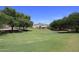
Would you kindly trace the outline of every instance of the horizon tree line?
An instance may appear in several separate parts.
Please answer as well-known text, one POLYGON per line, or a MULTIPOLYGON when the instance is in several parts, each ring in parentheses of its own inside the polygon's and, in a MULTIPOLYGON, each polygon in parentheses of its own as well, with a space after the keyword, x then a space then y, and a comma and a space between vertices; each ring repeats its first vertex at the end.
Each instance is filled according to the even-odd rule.
POLYGON ((2 10, 0 10, 0 28, 2 28, 4 24, 7 25, 9 25, 9 27, 10 25, 12 32, 14 27, 19 27, 19 30, 25 30, 25 28, 30 27, 34 24, 33 23, 31 20, 31 17, 22 13, 18 12, 14 9, 10 7, 6 7, 2 10), (20 28, 23 27, 23 29, 20 28))
POLYGON ((54 30, 55 30, 59 31, 64 30, 68 31, 68 29, 71 29, 71 31, 79 32, 79 12, 74 12, 65 17, 64 18, 55 20, 49 24, 49 29, 54 30))

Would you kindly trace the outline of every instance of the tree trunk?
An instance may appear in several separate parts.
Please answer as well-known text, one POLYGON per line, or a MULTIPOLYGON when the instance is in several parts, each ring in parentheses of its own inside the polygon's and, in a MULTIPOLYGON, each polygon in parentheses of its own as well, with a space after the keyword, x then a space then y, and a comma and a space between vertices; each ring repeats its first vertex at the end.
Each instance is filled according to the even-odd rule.
POLYGON ((77 28, 75 30, 77 33, 79 29, 77 28))
POLYGON ((11 28, 11 29, 13 33, 13 25, 11 28))

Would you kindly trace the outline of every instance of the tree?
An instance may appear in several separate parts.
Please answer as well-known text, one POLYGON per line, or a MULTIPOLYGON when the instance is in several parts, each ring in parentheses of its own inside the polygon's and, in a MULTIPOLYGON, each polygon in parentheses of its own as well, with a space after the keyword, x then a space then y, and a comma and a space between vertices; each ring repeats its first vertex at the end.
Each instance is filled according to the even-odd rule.
POLYGON ((8 15, 14 17, 16 17, 16 10, 15 9, 8 7, 6 7, 1 11, 8 15))
POLYGON ((15 27, 15 22, 13 18, 8 22, 9 27, 10 25, 11 27, 12 32, 13 30, 14 25, 15 27))
POLYGON ((76 33, 77 32, 79 31, 79 13, 77 12, 75 12, 71 14, 68 16, 69 24, 70 27, 71 25, 71 28, 75 29, 76 33))
POLYGON ((28 22, 30 23, 29 26, 32 27, 33 25, 33 21, 28 22))
POLYGON ((3 27, 4 24, 7 24, 11 17, 2 12, 0 12, 0 27, 3 27))
POLYGON ((22 13, 16 12, 16 10, 9 7, 5 7, 2 11, 1 9, 0 16, 0 20, 1 20, 0 24, 2 27, 2 24, 6 24, 10 26, 12 29, 13 32, 13 27, 19 27, 19 31, 21 26, 22 27, 23 27, 23 30, 26 30, 24 29, 26 26, 26 28, 33 25, 33 22, 31 21, 31 17, 22 13))
POLYGON ((5 7, 2 11, 3 13, 9 16, 9 18, 7 24, 7 25, 11 26, 13 32, 13 28, 15 24, 16 20, 16 13, 15 9, 13 9, 9 7, 5 7))
POLYGON ((56 20, 50 23, 50 25, 49 25, 51 30, 60 30, 64 29, 64 23, 65 25, 64 20, 60 19, 59 19, 57 20, 56 20))
POLYGON ((32 20, 31 22, 30 20, 31 20, 30 16, 22 14, 23 13, 17 13, 17 19, 19 22, 19 29, 20 31, 20 27, 24 27, 23 28, 24 31, 26 26, 26 28, 32 26, 33 24, 32 20))
POLYGON ((52 22, 51 22, 49 26, 50 26, 50 29, 55 30, 63 30, 70 29, 76 31, 74 32, 78 32, 79 30, 79 13, 77 12, 75 12, 71 14, 67 17, 65 17, 61 19, 56 20, 52 22))

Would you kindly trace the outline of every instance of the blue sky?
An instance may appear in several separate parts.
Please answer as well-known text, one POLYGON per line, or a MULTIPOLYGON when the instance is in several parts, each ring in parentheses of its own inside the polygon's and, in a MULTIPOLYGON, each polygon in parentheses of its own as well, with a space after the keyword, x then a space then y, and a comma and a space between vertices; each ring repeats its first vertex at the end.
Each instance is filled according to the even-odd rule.
MULTIPOLYGON (((35 23, 43 23, 48 24, 54 20, 61 18, 65 17, 63 16, 68 16, 70 13, 75 12, 79 12, 79 7, 77 6, 12 6, 12 8, 16 9, 17 12, 19 12, 23 13, 27 15, 30 15, 31 16, 31 20, 35 23)), ((5 6, 0 6, 0 9, 3 9, 4 7, 5 6)))

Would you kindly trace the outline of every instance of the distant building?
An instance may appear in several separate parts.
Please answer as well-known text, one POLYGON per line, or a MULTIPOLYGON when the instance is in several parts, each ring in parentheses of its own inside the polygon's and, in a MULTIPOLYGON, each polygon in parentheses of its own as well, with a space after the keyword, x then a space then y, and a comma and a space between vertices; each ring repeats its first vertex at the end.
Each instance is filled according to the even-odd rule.
POLYGON ((37 23, 39 24, 35 24, 34 23, 33 28, 44 29, 48 27, 48 24, 47 24, 37 23))

